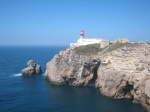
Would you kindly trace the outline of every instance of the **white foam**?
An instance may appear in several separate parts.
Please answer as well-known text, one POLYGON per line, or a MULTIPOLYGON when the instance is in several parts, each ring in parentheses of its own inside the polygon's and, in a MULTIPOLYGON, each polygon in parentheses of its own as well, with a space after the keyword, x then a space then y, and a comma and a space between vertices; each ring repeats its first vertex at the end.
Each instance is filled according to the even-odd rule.
POLYGON ((14 74, 10 77, 16 77, 21 76, 21 73, 16 73, 18 74, 14 74))

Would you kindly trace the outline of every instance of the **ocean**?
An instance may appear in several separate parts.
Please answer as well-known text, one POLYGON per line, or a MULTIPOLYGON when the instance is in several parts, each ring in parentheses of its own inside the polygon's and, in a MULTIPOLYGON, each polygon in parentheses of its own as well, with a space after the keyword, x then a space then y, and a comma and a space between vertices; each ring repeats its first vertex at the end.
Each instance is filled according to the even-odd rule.
POLYGON ((83 87, 63 86, 59 86, 51 85, 47 79, 45 79, 44 74, 46 68, 46 63, 52 59, 55 54, 62 50, 66 48, 65 46, 55 47, 57 46, 51 47, 0 47, 0 112, 147 112, 140 105, 131 103, 131 100, 127 99, 115 100, 101 95, 98 89, 94 87, 83 87), (22 77, 20 73, 23 68, 27 67, 26 62, 31 59, 33 59, 37 63, 41 65, 43 72, 43 74, 38 76, 22 77))

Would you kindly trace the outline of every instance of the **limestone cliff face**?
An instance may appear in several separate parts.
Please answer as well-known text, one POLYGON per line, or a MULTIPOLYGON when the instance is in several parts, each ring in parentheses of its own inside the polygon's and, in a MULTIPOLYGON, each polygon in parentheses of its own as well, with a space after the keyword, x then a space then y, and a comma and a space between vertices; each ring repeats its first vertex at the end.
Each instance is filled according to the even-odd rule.
POLYGON ((102 61, 103 60, 97 72, 98 76, 97 80, 96 81, 96 85, 99 89, 100 88, 101 93, 109 97, 114 98, 130 98, 136 103, 141 103, 145 108, 150 109, 150 45, 146 44, 127 44, 127 45, 114 51, 101 56, 102 61))
POLYGON ((101 55, 91 54, 81 54, 74 50, 67 49, 67 50, 62 51, 54 57, 51 61, 47 63, 47 67, 45 75, 50 81, 51 83, 59 85, 64 84, 72 85, 77 86, 93 85, 100 89, 100 92, 104 95, 113 98, 118 98, 116 99, 125 98, 130 98, 134 101, 133 102, 142 104, 144 107, 150 111, 150 45, 148 44, 133 44, 129 43, 131 44, 126 44, 120 48, 117 49, 110 52, 105 51, 105 54, 101 55))
POLYGON ((54 56, 54 57, 51 61, 47 63, 47 67, 45 75, 50 81, 52 83, 57 85, 66 84, 70 85, 79 86, 84 85, 82 86, 89 85, 94 85, 97 77, 97 73, 96 73, 98 68, 100 64, 100 60, 92 57, 94 57, 94 55, 90 56, 85 55, 77 53, 77 52, 73 50, 68 49, 63 51, 62 51, 58 54, 54 56))

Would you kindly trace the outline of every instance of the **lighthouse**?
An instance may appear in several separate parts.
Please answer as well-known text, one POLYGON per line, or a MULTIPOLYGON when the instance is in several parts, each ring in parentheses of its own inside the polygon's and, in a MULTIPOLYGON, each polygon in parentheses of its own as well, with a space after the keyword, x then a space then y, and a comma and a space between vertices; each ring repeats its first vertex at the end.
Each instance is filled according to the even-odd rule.
POLYGON ((99 44, 102 40, 101 38, 84 38, 84 30, 81 30, 80 33, 80 37, 77 41, 77 43, 70 43, 70 48, 72 48, 72 49, 76 47, 83 46, 91 44, 97 44, 95 43, 99 44))
POLYGON ((80 39, 84 39, 84 30, 81 30, 80 33, 80 39))

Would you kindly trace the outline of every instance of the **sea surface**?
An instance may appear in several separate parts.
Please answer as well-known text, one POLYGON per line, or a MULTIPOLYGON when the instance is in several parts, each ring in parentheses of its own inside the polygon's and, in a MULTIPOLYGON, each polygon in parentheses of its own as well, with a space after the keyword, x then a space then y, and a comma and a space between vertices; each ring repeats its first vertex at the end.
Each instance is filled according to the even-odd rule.
POLYGON ((48 80, 45 79, 44 74, 46 68, 46 63, 51 60, 54 56, 56 54, 61 50, 67 48, 63 46, 64 47, 0 47, 0 112, 146 112, 141 106, 137 104, 133 104, 129 99, 115 100, 101 95, 98 89, 94 87, 83 87, 63 86, 59 86, 51 85, 48 80), (20 73, 22 69, 26 67, 26 62, 31 59, 33 59, 37 63, 41 65, 43 72, 43 74, 38 76, 22 77, 20 73))

